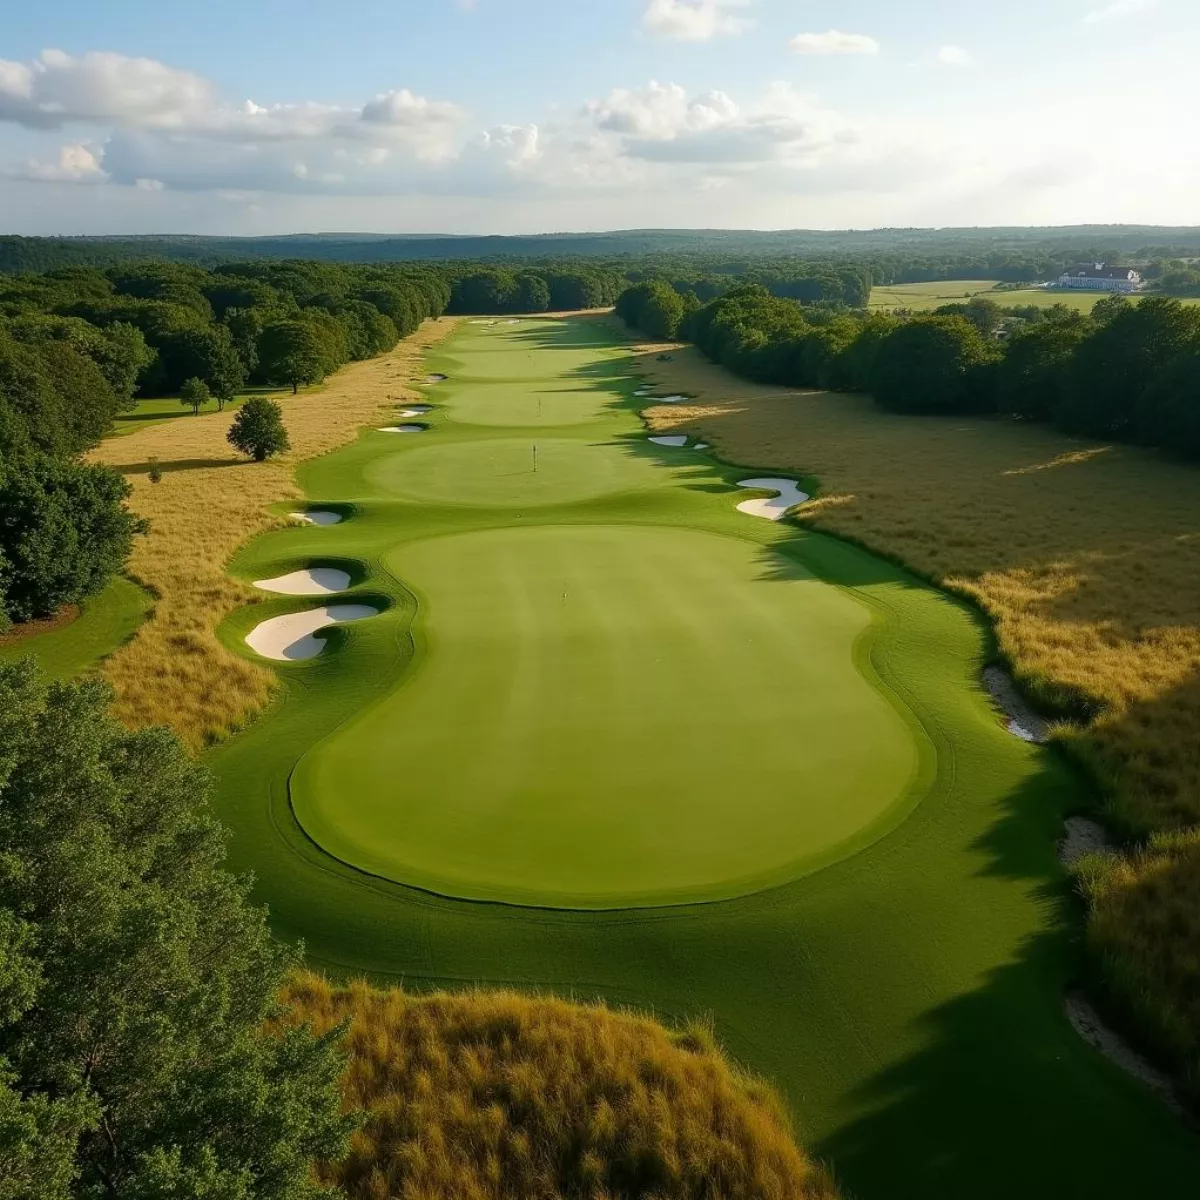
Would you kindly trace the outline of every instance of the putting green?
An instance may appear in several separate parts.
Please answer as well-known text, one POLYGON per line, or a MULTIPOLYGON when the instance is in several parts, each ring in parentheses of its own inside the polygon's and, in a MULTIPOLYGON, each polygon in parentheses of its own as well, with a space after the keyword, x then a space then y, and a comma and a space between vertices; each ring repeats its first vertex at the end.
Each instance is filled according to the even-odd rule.
MULTIPOLYGON (((374 433, 298 469, 307 507, 344 514, 337 526, 281 528, 253 541, 231 565, 248 582, 326 563, 345 567, 355 584, 334 602, 372 605, 380 615, 321 632, 325 650, 308 661, 274 665, 284 694, 249 730, 208 752, 234 869, 251 872, 279 937, 305 941, 309 962, 336 975, 425 987, 507 986, 617 1003, 672 1018, 709 1017, 736 1058, 783 1087, 804 1143, 831 1164, 856 1200, 1193 1200, 1200 1171, 1200 1139, 1075 1033, 1063 1013, 1063 991, 1078 982, 1078 909, 1054 848, 1065 815, 1088 802, 1081 780, 1054 751, 1007 734, 979 683, 991 643, 975 613, 865 550, 798 527, 740 514, 738 480, 777 472, 730 467, 701 452, 647 445, 634 394, 641 381, 621 334, 601 317, 461 326, 421 370, 448 376, 430 389, 429 432, 408 437, 374 433), (525 454, 538 441, 539 474, 525 454)), ((220 632, 234 650, 259 621, 328 604, 329 598, 273 597, 233 615, 220 632)))
POLYGON ((856 668, 854 646, 872 622, 868 608, 788 560, 736 539, 676 529, 555 526, 460 535, 416 543, 385 556, 386 567, 420 597, 419 656, 402 687, 316 747, 302 761, 291 783, 294 809, 306 832, 333 855, 372 873, 454 895, 565 906, 615 906, 717 898, 796 874, 844 851, 904 800, 918 764, 912 729, 856 668))
POLYGON ((612 493, 658 487, 664 480, 651 459, 633 455, 624 447, 580 440, 528 437, 431 444, 379 458, 365 468, 366 480, 385 493, 426 502, 492 507, 516 508, 572 503, 612 493))

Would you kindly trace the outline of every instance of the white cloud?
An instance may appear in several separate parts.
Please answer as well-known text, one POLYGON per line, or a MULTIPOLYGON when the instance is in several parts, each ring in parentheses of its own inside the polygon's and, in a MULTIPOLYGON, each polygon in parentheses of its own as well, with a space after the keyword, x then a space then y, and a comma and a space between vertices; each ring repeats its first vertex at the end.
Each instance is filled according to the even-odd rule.
POLYGON ((1114 20, 1137 15, 1151 10, 1157 7, 1157 0, 1113 0, 1113 2, 1089 12, 1082 18, 1082 23, 1086 25, 1105 23, 1114 20))
POLYGON ((161 180, 150 178, 139 178, 134 181, 134 185, 138 190, 148 192, 160 192, 164 190, 165 186, 161 180))
POLYGON ((57 157, 52 163, 32 159, 22 167, 5 173, 8 178, 47 183, 104 183, 109 177, 103 166, 103 150, 98 147, 81 143, 72 143, 60 147, 57 157))
POLYGON ((937 62, 943 65, 958 68, 969 68, 977 65, 976 59, 970 52, 958 45, 948 44, 939 48, 936 55, 937 62))
POLYGON ((39 129, 58 129, 68 122, 79 121, 164 129, 181 127, 212 104, 212 87, 199 77, 146 58, 132 58, 113 53, 91 52, 77 57, 49 48, 29 64, 0 60, 0 119, 39 129))
POLYGON ((877 40, 866 35, 845 33, 835 29, 831 29, 824 33, 802 33, 790 40, 789 45, 794 52, 807 55, 862 55, 873 56, 879 54, 881 47, 877 40))
POLYGON ((850 122, 784 83, 773 84, 761 101, 743 108, 724 92, 710 92, 691 97, 678 85, 653 82, 637 90, 616 89, 605 100, 591 104, 587 109, 598 129, 619 136, 619 151, 630 158, 661 163, 725 165, 791 161, 812 157, 838 144, 854 142, 857 133, 850 122))
POLYGON ((650 0, 642 19, 642 25, 649 32, 658 36, 687 41, 705 41, 720 36, 736 35, 749 28, 752 22, 738 13, 749 5, 750 0, 650 0))

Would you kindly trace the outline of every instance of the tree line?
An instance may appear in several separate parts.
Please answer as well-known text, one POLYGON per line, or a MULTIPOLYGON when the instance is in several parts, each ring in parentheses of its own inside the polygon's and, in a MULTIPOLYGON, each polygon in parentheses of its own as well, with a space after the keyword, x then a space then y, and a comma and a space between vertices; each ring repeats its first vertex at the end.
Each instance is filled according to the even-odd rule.
POLYGON ((318 382, 346 363, 382 353, 450 303, 450 283, 440 271, 403 267, 376 268, 297 262, 225 264, 211 271, 181 263, 143 262, 100 269, 78 266, 7 278, 0 287, 0 625, 48 616, 100 590, 124 562, 140 524, 123 506, 129 488, 119 474, 81 461, 81 455, 109 431, 116 416, 143 397, 179 394, 192 403, 211 394, 222 405, 254 383, 299 386, 318 382))
POLYGON ((885 409, 902 413, 987 415, 1051 423, 1066 433, 1141 443, 1187 459, 1200 460, 1200 309, 1166 296, 1150 296, 1136 304, 1119 295, 1100 300, 1089 317, 1059 305, 1046 309, 1005 309, 985 297, 911 317, 846 311, 819 305, 806 307, 774 296, 762 285, 743 285, 704 305, 690 304, 663 280, 628 288, 618 300, 617 311, 627 323, 659 339, 682 337, 695 343, 708 358, 749 379, 788 386, 867 392, 885 409))

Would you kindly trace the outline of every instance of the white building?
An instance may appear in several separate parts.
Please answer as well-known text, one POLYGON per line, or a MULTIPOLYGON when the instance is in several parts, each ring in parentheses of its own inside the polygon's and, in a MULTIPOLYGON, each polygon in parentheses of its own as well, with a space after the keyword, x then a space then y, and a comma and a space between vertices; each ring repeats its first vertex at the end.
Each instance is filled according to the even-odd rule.
POLYGON ((1118 293, 1133 293, 1142 286, 1142 278, 1139 271, 1126 267, 1109 267, 1101 263, 1075 265, 1058 279, 1058 287, 1079 290, 1102 291, 1118 293))

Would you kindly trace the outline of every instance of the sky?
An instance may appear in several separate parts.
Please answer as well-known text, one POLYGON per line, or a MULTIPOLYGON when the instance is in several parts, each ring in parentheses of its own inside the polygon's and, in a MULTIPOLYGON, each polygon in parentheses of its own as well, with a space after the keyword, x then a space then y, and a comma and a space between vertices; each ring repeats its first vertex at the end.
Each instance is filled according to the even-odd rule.
POLYGON ((379 232, 404 233, 522 233, 656 227, 839 228, 1106 223, 1200 224, 1200 146, 1195 133, 1200 6, 1195 0, 1008 0, 951 4, 941 0, 441 0, 0 0, 0 234, 379 232))

